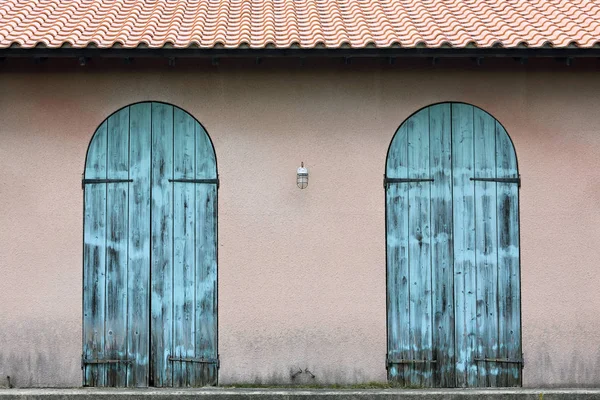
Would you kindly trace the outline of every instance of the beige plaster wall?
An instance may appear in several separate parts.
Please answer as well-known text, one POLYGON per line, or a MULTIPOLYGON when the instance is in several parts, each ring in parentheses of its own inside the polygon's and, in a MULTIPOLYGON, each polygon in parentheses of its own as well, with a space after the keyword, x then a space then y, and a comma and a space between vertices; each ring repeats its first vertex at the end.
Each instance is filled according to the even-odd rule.
POLYGON ((287 382, 292 369, 307 368, 323 383, 385 381, 386 326, 385 303, 385 243, 383 174, 387 147, 398 125, 414 111, 432 103, 448 100, 470 102, 488 111, 504 124, 515 143, 522 177, 521 211, 524 386, 600 386, 600 130, 600 74, 591 69, 543 71, 523 67, 506 70, 491 68, 326 67, 280 68, 254 67, 244 68, 117 70, 110 72, 92 68, 52 72, 11 70, 0 73, 0 384, 8 374, 17 386, 77 386, 81 384, 82 196, 80 182, 87 145, 97 125, 112 112, 134 101, 161 100, 185 108, 205 125, 216 147, 221 184, 219 195, 219 350, 222 361, 219 382, 287 382), (306 191, 295 187, 295 171, 301 160, 310 168, 310 185, 306 191))

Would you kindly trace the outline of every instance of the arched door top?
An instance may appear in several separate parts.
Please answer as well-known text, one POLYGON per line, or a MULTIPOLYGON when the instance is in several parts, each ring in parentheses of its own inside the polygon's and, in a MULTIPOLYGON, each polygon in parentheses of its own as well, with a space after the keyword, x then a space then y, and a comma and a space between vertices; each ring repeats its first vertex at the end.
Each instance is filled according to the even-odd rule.
POLYGON ((481 108, 467 103, 459 102, 441 102, 424 107, 415 112, 406 119, 402 123, 396 131, 389 145, 386 158, 386 177, 394 178, 394 175, 403 172, 403 167, 409 168, 408 164, 403 166, 397 156, 398 152, 408 151, 409 146, 408 139, 408 132, 416 129, 420 129, 424 128, 424 124, 438 123, 442 125, 440 129, 449 129, 449 126, 443 126, 444 122, 452 124, 454 119, 459 118, 464 118, 464 114, 472 113, 474 122, 476 117, 482 120, 493 121, 496 135, 500 135, 506 152, 510 159, 506 161, 512 165, 518 171, 518 162, 513 142, 503 125, 494 117, 489 113, 481 108), (443 113, 447 110, 449 120, 440 119, 439 113, 443 113), (415 127, 415 124, 422 124, 415 127))
MULTIPOLYGON (((198 147, 203 149, 203 156, 205 164, 203 169, 207 179, 216 178, 218 177, 216 152, 210 136, 202 124, 191 114, 185 110, 179 107, 168 103, 157 101, 142 101, 144 102, 133 103, 118 109, 105 119, 97 128, 91 138, 86 152, 84 174, 84 179, 95 179, 88 174, 96 174, 90 171, 96 170, 102 171, 104 169, 99 165, 95 165, 96 168, 88 168, 88 163, 90 159, 90 153, 94 154, 101 150, 106 144, 100 142, 109 141, 109 136, 104 133, 109 129, 115 129, 120 130, 121 134, 125 135, 125 127, 127 124, 134 129, 139 126, 141 120, 150 112, 149 118, 152 119, 152 106, 162 106, 168 110, 172 110, 172 115, 173 129, 175 129, 175 124, 186 124, 193 127, 198 147), (127 118, 128 123, 124 122, 127 118)), ((121 140, 120 144, 125 144, 125 140, 121 140)), ((153 129, 150 125, 148 129, 153 129)))

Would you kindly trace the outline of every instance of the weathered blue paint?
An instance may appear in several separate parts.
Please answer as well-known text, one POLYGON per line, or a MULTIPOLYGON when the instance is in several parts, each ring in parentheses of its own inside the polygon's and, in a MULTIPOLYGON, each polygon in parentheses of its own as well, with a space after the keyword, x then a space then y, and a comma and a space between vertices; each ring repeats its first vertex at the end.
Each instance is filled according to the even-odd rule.
MULTIPOLYGON (((410 359, 411 355, 409 340, 410 336, 409 289, 408 244, 409 223, 408 214, 409 206, 408 202, 409 186, 403 183, 392 183, 387 186, 386 207, 387 211, 386 222, 388 232, 387 237, 387 265, 388 289, 387 294, 388 316, 388 360, 401 360, 410 359)), ((386 170, 386 176, 406 179, 408 175, 408 145, 407 124, 403 124, 394 138, 392 144, 394 151, 389 152, 386 170)), ((411 383, 411 369, 408 364, 388 364, 388 374, 390 379, 406 385, 411 383)))
MULTIPOLYGON (((174 203, 174 287, 179 289, 174 291, 173 299, 174 321, 174 356, 182 358, 193 358, 195 346, 194 341, 195 319, 193 315, 194 297, 195 217, 194 206, 195 202, 194 185, 178 182, 173 184, 174 203)), ((174 179, 193 179, 195 164, 195 143, 194 120, 186 113, 180 110, 174 110, 174 179)), ((193 365, 185 362, 173 362, 173 377, 174 385, 179 387, 194 386, 193 371, 193 365)))
POLYGON ((129 136, 130 158, 129 176, 132 181, 129 185, 130 189, 129 204, 129 230, 128 299, 128 358, 136 361, 129 364, 127 385, 131 387, 147 386, 149 378, 149 345, 150 335, 148 327, 150 326, 149 303, 150 268, 150 196, 151 122, 151 103, 141 103, 129 106, 130 126, 129 136))
MULTIPOLYGON (((410 359, 417 360, 432 360, 432 320, 431 287, 431 263, 430 198, 431 182, 422 182, 408 183, 408 218, 409 222, 408 243, 409 285, 410 359)), ((407 123, 408 147, 408 179, 430 179, 429 162, 429 109, 424 109, 413 116, 407 123)), ((432 363, 417 363, 411 369, 411 382, 420 386, 432 386, 432 363)))
POLYGON ((471 387, 477 385, 477 368, 475 348, 477 331, 476 306, 475 227, 474 215, 475 213, 474 182, 469 179, 475 176, 474 165, 473 117, 474 107, 464 104, 452 104, 452 158, 453 192, 454 265, 455 287, 455 332, 456 354, 456 382, 459 387, 471 387))
MULTIPOLYGON (((105 310, 106 288, 105 282, 106 270, 106 185, 85 185, 84 224, 84 265, 83 310, 83 358, 91 360, 104 358, 105 332, 105 310)), ((107 167, 107 121, 104 121, 95 132, 88 151, 85 170, 85 177, 89 179, 106 179, 107 167)), ((83 371, 85 386, 105 386, 105 364, 86 364, 83 371)))
POLYGON ((386 168, 387 178, 428 178, 434 181, 390 183, 386 185, 388 344, 388 360, 405 362, 388 366, 389 379, 407 385, 452 387, 501 386, 519 386, 521 381, 521 365, 498 362, 499 359, 520 360, 520 300, 518 222, 518 188, 516 184, 473 180, 473 178, 518 178, 515 152, 509 138, 499 123, 487 113, 470 105, 459 103, 442 103, 420 110, 401 125, 390 146, 386 168))
MULTIPOLYGON (((478 359, 497 358, 498 344, 498 304, 497 276, 498 272, 497 253, 496 182, 475 181, 475 259, 477 278, 476 304, 477 328, 476 354, 478 359)), ((496 159, 495 154, 496 137, 495 130, 495 119, 480 109, 474 109, 474 170, 477 177, 482 178, 495 178, 496 159)), ((484 387, 497 387, 498 363, 477 361, 478 381, 477 386, 484 387)))
MULTIPOLYGON (((498 183, 497 187, 498 265, 498 286, 500 291, 498 303, 499 323, 499 357, 511 360, 518 360, 522 359, 521 335, 520 268, 519 215, 519 193, 517 185, 508 183, 498 183)), ((498 178, 519 178, 516 159, 511 141, 501 124, 496 121, 496 172, 498 178)), ((500 378, 502 386, 520 386, 522 382, 521 368, 514 364, 501 364, 500 378)))
POLYGON ((454 341, 453 270, 452 223, 450 223, 452 214, 451 140, 451 107, 448 103, 431 106, 429 110, 430 115, 429 126, 430 147, 429 151, 431 176, 434 180, 431 184, 431 212, 432 262, 432 289, 433 335, 433 358, 438 362, 432 365, 434 369, 433 386, 439 386, 443 387, 454 386, 455 378, 453 361, 454 357, 454 341))
POLYGON ((173 356, 184 359, 217 358, 216 293, 216 184, 173 182, 173 179, 216 178, 216 161, 210 139, 199 123, 184 111, 166 104, 146 102, 129 106, 110 116, 98 129, 90 145, 86 163, 85 178, 126 180, 122 182, 85 184, 84 280, 84 360, 97 362, 84 364, 84 386, 199 386, 217 383, 217 366, 169 359, 173 356))
MULTIPOLYGON (((197 358, 212 359, 218 359, 217 326, 217 230, 217 184, 201 184, 195 186, 196 191, 195 212, 196 223, 195 228, 196 241, 195 264, 195 349, 197 358)), ((215 155, 209 142, 208 136, 201 125, 196 122, 194 127, 196 134, 196 166, 195 175, 196 179, 217 179, 215 155)), ((194 364, 196 385, 213 385, 217 383, 218 375, 218 366, 214 364, 194 364)))
MULTIPOLYGON (((115 360, 127 359, 127 330, 128 244, 128 197, 129 191, 127 182, 107 184, 107 197, 106 290, 105 357, 115 360)), ((113 115, 108 119, 107 162, 107 179, 129 179, 129 107, 113 115)), ((125 387, 127 382, 127 364, 121 363, 106 364, 106 386, 125 387)))
POLYGON ((173 288, 173 186, 168 180, 173 178, 173 108, 165 104, 159 103, 152 103, 152 110, 151 212, 151 332, 151 382, 158 387, 172 386, 172 363, 168 360, 171 355, 173 339, 173 310, 172 306, 173 288))

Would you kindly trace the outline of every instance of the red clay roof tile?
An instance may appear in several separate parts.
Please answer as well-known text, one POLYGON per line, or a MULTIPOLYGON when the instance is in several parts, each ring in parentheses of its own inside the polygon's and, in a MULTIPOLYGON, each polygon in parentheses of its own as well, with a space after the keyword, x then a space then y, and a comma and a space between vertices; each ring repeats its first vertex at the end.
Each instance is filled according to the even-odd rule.
POLYGON ((600 0, 594 0, 94 0, 2 0, 0 7, 0 49, 15 46, 30 48, 41 45, 56 48, 67 45, 77 48, 93 45, 104 49, 118 45, 131 49, 143 44, 151 48, 161 48, 168 44, 177 48, 195 47, 210 48, 217 46, 263 48, 267 46, 310 48, 321 46, 331 48, 346 46, 357 48, 372 46, 383 48, 393 46, 435 48, 445 46, 460 48, 474 46, 485 48, 494 46, 563 47, 574 45, 585 49, 600 44, 600 0))

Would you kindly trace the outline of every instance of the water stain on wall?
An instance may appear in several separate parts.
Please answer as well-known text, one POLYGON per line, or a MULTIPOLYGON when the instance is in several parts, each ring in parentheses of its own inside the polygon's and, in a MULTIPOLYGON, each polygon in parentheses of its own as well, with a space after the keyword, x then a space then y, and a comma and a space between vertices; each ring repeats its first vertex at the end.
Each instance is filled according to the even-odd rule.
POLYGON ((10 386, 15 387, 76 387, 81 386, 81 371, 80 366, 81 342, 80 329, 66 322, 58 320, 52 321, 35 321, 16 323, 5 321, 0 327, 0 378, 0 384, 5 386, 9 383, 6 377, 10 376, 10 386))

